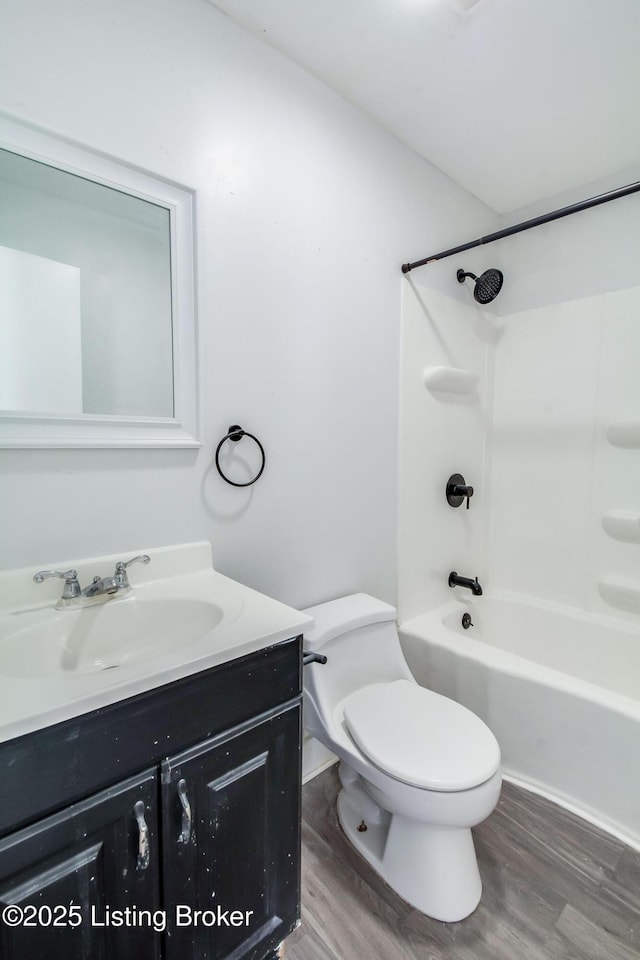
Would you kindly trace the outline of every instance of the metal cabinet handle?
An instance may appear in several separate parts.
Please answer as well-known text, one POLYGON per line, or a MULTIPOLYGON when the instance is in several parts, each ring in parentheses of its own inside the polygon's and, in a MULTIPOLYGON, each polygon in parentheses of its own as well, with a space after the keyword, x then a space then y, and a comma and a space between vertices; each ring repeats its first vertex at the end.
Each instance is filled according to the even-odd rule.
POLYGON ((184 778, 178 781, 177 786, 178 794, 182 808, 182 827, 180 835, 178 839, 178 843, 189 843, 192 835, 192 815, 191 806, 187 794, 187 786, 184 778))
POLYGON ((134 812, 139 831, 137 863, 136 867, 138 871, 147 870, 150 860, 150 854, 149 831, 144 815, 145 811, 144 801, 140 800, 134 804, 134 812))

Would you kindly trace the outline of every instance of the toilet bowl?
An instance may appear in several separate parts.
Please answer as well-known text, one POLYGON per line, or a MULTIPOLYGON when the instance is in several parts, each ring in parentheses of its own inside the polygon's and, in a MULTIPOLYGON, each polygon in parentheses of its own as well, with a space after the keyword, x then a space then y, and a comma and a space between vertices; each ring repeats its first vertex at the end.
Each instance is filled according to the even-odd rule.
POLYGON ((450 922, 461 920, 477 908, 482 887, 470 828, 484 820, 497 805, 501 784, 499 744, 487 726, 469 710, 452 700, 417 685, 403 657, 396 628, 396 609, 367 595, 357 594, 306 609, 316 624, 304 637, 304 651, 325 654, 327 663, 311 662, 304 669, 304 725, 308 732, 339 756, 341 789, 338 799, 338 819, 349 840, 392 888, 418 910, 437 919, 450 922))

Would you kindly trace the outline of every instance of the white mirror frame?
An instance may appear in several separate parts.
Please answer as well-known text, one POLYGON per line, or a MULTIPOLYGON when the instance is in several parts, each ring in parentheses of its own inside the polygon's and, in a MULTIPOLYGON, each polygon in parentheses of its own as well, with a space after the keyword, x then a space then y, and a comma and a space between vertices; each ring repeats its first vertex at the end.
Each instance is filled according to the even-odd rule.
POLYGON ((194 288, 194 192, 147 174, 19 121, 0 115, 0 147, 162 206, 170 213, 174 412, 174 418, 136 417, 100 415, 66 416, 0 411, 0 448, 199 447, 197 412, 196 346, 194 288))

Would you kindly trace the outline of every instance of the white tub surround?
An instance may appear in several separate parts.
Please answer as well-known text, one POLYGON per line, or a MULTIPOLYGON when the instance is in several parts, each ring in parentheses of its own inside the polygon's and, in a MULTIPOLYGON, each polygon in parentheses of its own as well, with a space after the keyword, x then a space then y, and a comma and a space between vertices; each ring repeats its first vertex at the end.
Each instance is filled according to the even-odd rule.
POLYGON ((505 777, 542 793, 593 822, 635 847, 640 849, 640 777, 637 766, 640 755, 640 638, 636 627, 610 618, 579 613, 559 604, 537 602, 522 596, 491 593, 479 599, 453 600, 439 608, 401 624, 400 632, 403 652, 418 682, 467 706, 491 727, 500 745, 505 777), (473 626, 464 631, 461 624, 463 613, 470 613, 473 626))
POLYGON ((471 396, 476 391, 479 380, 479 375, 468 370, 464 370, 452 367, 437 366, 425 368, 423 377, 425 388, 433 394, 460 396, 471 396))
MULTIPOLYGON (((146 550, 152 560, 146 565, 134 565, 127 571, 132 589, 128 593, 56 610, 64 581, 52 578, 40 584, 33 583, 36 567, 0 573, 0 741, 7 740, 149 690, 299 635, 314 622, 309 617, 212 570, 211 544, 206 542, 146 550), (111 649, 109 636, 113 636, 117 648, 111 649)), ((112 555, 48 565, 60 571, 76 570, 82 586, 96 576, 109 577, 118 561, 128 557, 112 555)))
POLYGON ((487 494, 485 471, 487 426, 490 419, 491 352, 489 347, 495 334, 495 321, 473 301, 472 295, 458 284, 455 273, 456 262, 454 258, 435 265, 439 276, 441 272, 450 286, 450 296, 421 284, 434 280, 431 266, 420 276, 403 280, 402 373, 401 383, 398 607, 404 619, 411 619, 426 610, 436 608, 451 597, 446 577, 451 570, 483 581, 487 567, 482 541, 487 494), (459 472, 475 490, 469 508, 454 509, 448 505, 444 492, 449 476, 459 472))

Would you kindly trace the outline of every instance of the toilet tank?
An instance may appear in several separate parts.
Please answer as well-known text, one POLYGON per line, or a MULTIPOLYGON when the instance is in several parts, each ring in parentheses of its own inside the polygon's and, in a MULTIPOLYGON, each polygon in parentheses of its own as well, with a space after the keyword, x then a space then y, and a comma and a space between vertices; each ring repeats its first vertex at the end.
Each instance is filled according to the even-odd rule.
POLYGON ((357 690, 370 684, 401 679, 414 680, 402 653, 396 627, 396 611, 394 607, 365 594, 356 594, 311 607, 304 611, 314 619, 316 625, 304 635, 303 645, 305 652, 317 652, 327 656, 327 664, 313 662, 304 666, 304 720, 307 730, 324 742, 322 734, 341 718, 335 717, 336 709, 345 698, 357 690))

